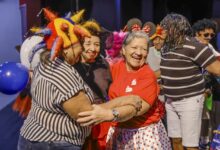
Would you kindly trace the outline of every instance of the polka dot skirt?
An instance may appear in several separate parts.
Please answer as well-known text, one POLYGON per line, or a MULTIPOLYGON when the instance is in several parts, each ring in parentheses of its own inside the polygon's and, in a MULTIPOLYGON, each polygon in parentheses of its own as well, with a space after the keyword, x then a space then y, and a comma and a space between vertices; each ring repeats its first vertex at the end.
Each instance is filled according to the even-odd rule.
POLYGON ((161 121, 159 121, 159 122, 145 127, 134 129, 129 129, 113 127, 110 127, 107 137, 107 150, 172 150, 170 142, 165 129, 161 121))

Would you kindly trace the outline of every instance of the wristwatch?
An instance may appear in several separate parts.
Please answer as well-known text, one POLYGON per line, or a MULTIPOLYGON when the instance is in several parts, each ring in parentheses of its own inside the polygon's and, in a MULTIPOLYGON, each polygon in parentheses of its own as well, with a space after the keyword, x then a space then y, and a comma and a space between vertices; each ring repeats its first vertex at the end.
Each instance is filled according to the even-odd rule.
POLYGON ((117 121, 119 117, 119 112, 117 110, 113 109, 112 108, 112 113, 114 117, 112 121, 117 121))

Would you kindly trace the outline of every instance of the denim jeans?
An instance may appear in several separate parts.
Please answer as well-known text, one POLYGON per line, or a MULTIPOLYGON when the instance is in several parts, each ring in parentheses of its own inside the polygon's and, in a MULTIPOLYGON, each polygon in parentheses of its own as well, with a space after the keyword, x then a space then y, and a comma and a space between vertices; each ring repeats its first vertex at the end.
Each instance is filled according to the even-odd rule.
POLYGON ((74 145, 65 141, 46 142, 33 142, 26 139, 21 136, 19 137, 18 146, 18 150, 81 150, 82 146, 74 145))

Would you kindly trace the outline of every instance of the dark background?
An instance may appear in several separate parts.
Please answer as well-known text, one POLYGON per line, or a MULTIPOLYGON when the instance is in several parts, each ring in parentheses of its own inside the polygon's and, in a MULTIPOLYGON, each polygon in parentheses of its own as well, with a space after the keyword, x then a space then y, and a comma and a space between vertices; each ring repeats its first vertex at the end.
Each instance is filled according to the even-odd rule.
MULTIPOLYGON (((164 16, 168 13, 173 12, 179 13, 187 17, 191 23, 193 23, 198 20, 204 18, 217 18, 219 14, 216 10, 220 9, 220 0, 77 0, 44 0, 38 1, 33 3, 33 0, 26 0, 30 1, 28 7, 29 7, 28 11, 30 11, 33 13, 26 13, 28 14, 32 14, 32 19, 28 22, 30 25, 34 24, 30 21, 35 17, 36 12, 37 12, 43 7, 48 7, 55 11, 59 13, 60 16, 64 16, 67 12, 72 11, 70 12, 75 12, 77 8, 76 3, 79 9, 86 9, 86 14, 85 18, 87 19, 92 17, 98 21, 103 26, 110 30, 118 30, 122 28, 126 24, 127 20, 133 17, 136 17, 140 19, 144 22, 148 21, 152 21, 157 24, 161 21, 164 16), (212 8, 217 6, 218 4, 217 8, 212 8)), ((40 23, 40 24, 44 24, 44 21, 41 17, 40 23)))
MULTIPOLYGON (((158 25, 163 18, 163 17, 172 12, 179 13, 187 17, 191 24, 195 22, 200 19, 207 18, 211 18, 215 19, 220 27, 220 0, 61 0, 42 0, 36 1, 30 0, 26 0, 27 6, 27 29, 35 25, 41 26, 47 23, 42 14, 38 19, 36 15, 40 10, 41 8, 46 7, 58 13, 61 17, 70 12, 76 12, 77 10, 84 9, 86 10, 85 17, 86 20, 92 18, 96 20, 105 28, 110 31, 123 29, 127 21, 131 18, 136 17, 140 19, 144 23, 148 21, 151 21, 158 25)), ((216 38, 214 38, 211 43, 216 47, 216 38)))

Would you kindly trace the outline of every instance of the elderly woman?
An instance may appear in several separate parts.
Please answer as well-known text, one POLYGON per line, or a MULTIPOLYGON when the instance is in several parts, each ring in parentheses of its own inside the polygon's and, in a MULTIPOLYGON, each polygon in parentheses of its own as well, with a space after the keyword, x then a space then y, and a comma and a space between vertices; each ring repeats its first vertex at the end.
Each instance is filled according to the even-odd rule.
MULTIPOLYGON (((86 137, 90 134, 91 127, 82 127, 76 121, 79 112, 91 110, 93 109, 92 104, 94 101, 93 93, 91 90, 78 73, 72 66, 79 61, 82 51, 82 47, 80 43, 82 37, 90 37, 91 35, 84 27, 71 23, 73 22, 77 22, 76 18, 72 17, 67 19, 58 17, 48 10, 44 9, 47 18, 51 21, 45 29, 36 30, 36 33, 45 34, 45 38, 40 44, 44 42, 47 47, 47 49, 51 51, 50 55, 44 54, 40 63, 35 69, 33 75, 31 86, 32 102, 32 106, 27 118, 22 126, 18 146, 18 150, 26 150, 30 149, 35 150, 43 149, 54 150, 68 150, 72 149, 77 150, 81 149, 86 137)), ((139 108, 139 101, 137 96, 130 96, 128 97, 124 97, 114 100, 117 102, 110 102, 105 105, 105 114, 109 117, 105 118, 110 121, 115 118, 112 108, 116 107, 120 110, 120 106, 126 106, 127 103, 129 107, 133 107, 134 110, 139 108), (120 100, 128 98, 129 104, 128 102, 120 100)), ((130 117, 125 116, 124 119, 129 119, 130 117)), ((132 114, 129 111, 128 114, 132 114)))
MULTIPOLYGON (((142 100, 142 106, 141 110, 136 113, 132 106, 130 109, 126 106, 124 110, 114 109, 114 122, 110 128, 108 132, 107 141, 107 149, 149 149, 171 149, 170 143, 164 127, 161 121, 161 118, 164 112, 162 106, 160 102, 157 98, 159 89, 154 73, 149 66, 145 64, 146 59, 148 51, 148 37, 146 33, 142 31, 128 33, 125 39, 122 48, 122 53, 125 59, 111 66, 111 70, 113 81, 110 87, 109 91, 110 101, 114 101, 113 98, 132 94, 140 96, 142 100), (121 117, 125 115, 125 110, 129 111, 134 112, 130 118, 132 118, 126 121, 121 117)), ((98 123, 101 121, 105 121, 105 117, 104 110, 101 105, 99 106, 95 106, 93 110, 85 112, 79 113, 80 118, 77 121, 84 125, 89 125, 93 123, 98 123)))
POLYGON ((168 130, 168 134, 171 139, 174 150, 198 150, 199 140, 201 125, 201 119, 203 107, 205 86, 205 81, 201 71, 201 67, 202 68, 213 74, 220 76, 220 63, 207 45, 199 43, 196 39, 191 37, 191 27, 189 21, 183 16, 179 14, 171 13, 164 17, 160 24, 166 31, 167 29, 167 34, 163 49, 162 50, 162 56, 160 68, 164 94, 167 99, 165 105, 167 116, 168 130))
MULTIPOLYGON (((91 36, 92 37, 85 37, 85 38, 82 42, 83 47, 83 51, 81 55, 81 59, 79 63, 77 63, 74 67, 79 73, 82 77, 85 82, 89 85, 94 94, 94 104, 100 104, 108 101, 108 91, 111 81, 111 75, 109 65, 107 61, 100 55, 101 45, 101 30, 99 25, 94 21, 90 22, 92 23, 87 23, 82 25, 90 32, 91 36)), ((100 127, 101 126, 97 125, 92 128, 92 131, 90 136, 89 136, 84 144, 83 149, 88 150, 93 149, 97 149, 101 150, 102 145, 99 141, 100 137, 102 140, 102 135, 99 135, 100 127)))
POLYGON ((100 55, 101 45, 101 37, 100 39, 101 33, 101 29, 99 25, 94 21, 90 21, 90 22, 83 25, 90 33, 92 37, 87 37, 82 41, 83 51, 81 55, 81 59, 80 62, 75 65, 74 64, 75 69, 79 72, 83 79, 89 86, 92 90, 94 94, 95 98, 95 104, 99 104, 107 101, 108 99, 108 89, 111 82, 111 77, 109 65, 107 61, 100 55))

